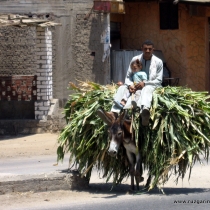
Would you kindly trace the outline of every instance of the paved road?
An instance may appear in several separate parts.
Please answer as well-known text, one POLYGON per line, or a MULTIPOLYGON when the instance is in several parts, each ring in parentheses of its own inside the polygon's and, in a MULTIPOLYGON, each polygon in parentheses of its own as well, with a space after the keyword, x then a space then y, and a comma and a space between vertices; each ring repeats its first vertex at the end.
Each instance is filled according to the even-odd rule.
MULTIPOLYGON (((82 191, 55 191, 39 193, 27 192, 29 193, 18 193, 18 192, 8 195, 0 195, 1 209, 8 210, 39 210, 52 209, 50 210, 83 209, 87 210, 98 209, 102 210, 113 209, 130 209, 134 210, 141 209, 181 209, 185 210, 190 209, 209 209, 210 203, 199 203, 202 202, 207 202, 210 198, 210 180, 209 176, 210 172, 210 165, 202 166, 197 163, 193 168, 190 181, 188 181, 188 172, 183 181, 179 180, 179 184, 175 185, 173 176, 164 187, 165 195, 161 194, 158 190, 153 190, 147 194, 135 195, 127 194, 130 180, 125 181, 110 192, 111 183, 106 184, 104 179, 100 179, 95 169, 92 175, 90 182, 90 189, 82 191), (179 200, 179 204, 173 203, 179 200)), ((68 168, 68 155, 66 155, 63 164, 59 163, 58 166, 54 166, 57 157, 55 151, 54 143, 49 141, 49 145, 43 147, 42 142, 46 142, 48 138, 35 135, 32 142, 28 138, 22 138, 19 144, 15 139, 16 149, 12 150, 14 144, 14 140, 10 140, 2 141, 2 152, 7 150, 10 151, 9 156, 13 158, 0 158, 0 179, 11 176, 32 174, 43 173, 47 173, 53 171, 61 171, 68 168), (37 147, 36 153, 28 153, 28 148, 33 143, 34 143, 31 149, 32 152, 37 145, 41 145, 41 147, 37 147), (22 146, 26 146, 24 152, 26 154, 25 158, 17 155, 22 152, 22 146), (48 154, 49 149, 53 152, 48 154), (10 141, 11 145, 7 145, 10 141), (28 143, 26 148, 27 141, 28 143)), ((145 173, 143 177, 147 177, 145 173)), ((53 136, 48 137, 52 139, 53 136)))
MULTIPOLYGON (((145 209, 153 210, 160 209, 180 209, 184 210, 195 209, 205 210, 210 208, 210 180, 209 176, 210 172, 210 165, 202 166, 197 163, 193 169, 191 178, 189 183, 187 175, 184 179, 182 183, 181 179, 177 186, 173 181, 173 176, 170 180, 163 188, 166 195, 163 195, 159 190, 155 189, 146 194, 134 195, 126 193, 129 187, 129 180, 125 181, 122 185, 118 186, 111 191, 110 192, 111 185, 110 183, 106 184, 104 179, 99 179, 96 169, 93 173, 90 184, 90 189, 85 191, 73 192, 65 192, 60 191, 54 192, 49 192, 46 194, 42 194, 37 198, 38 194, 25 194, 24 197, 20 196, 20 195, 13 200, 17 202, 10 202, 14 199, 11 194, 9 199, 11 207, 5 209, 10 210, 68 210, 84 210, 108 210, 106 209, 117 210, 119 209, 124 210, 130 209, 134 210, 145 209)), ((26 161, 25 159, 21 164, 22 166, 16 170, 15 164, 22 160, 20 159, 8 163, 8 169, 6 164, 4 162, 4 170, 0 166, 1 171, 8 171, 11 173, 19 174, 23 168, 29 165, 35 165, 33 170, 31 166, 31 173, 36 171, 41 165, 50 170, 55 166, 51 167, 55 159, 50 157, 46 159, 46 157, 41 156, 38 158, 30 158, 26 161), (42 161, 41 157, 44 158, 42 161)), ((67 158, 62 166, 57 166, 65 169, 68 164, 67 158)), ((145 178, 146 174, 144 174, 145 178)))
POLYGON ((5 159, 1 160, 0 158, 0 176, 22 175, 32 174, 47 173, 56 171, 60 171, 68 168, 68 158, 65 158, 63 163, 58 163, 60 164, 56 165, 57 161, 57 159, 56 155, 49 155, 47 156, 37 156, 26 158, 21 158, 21 157, 14 159, 9 159, 5 161, 5 159))
MULTIPOLYGON (((15 210, 78 210, 108 210, 106 209, 115 210, 131 210, 129 209, 136 210, 144 209, 149 210, 158 210, 156 209, 166 210, 170 209, 177 210, 191 210, 193 209, 206 210, 210 208, 210 189, 206 188, 171 188, 169 187, 165 188, 166 195, 161 194, 158 190, 154 190, 149 193, 145 194, 137 195, 126 195, 119 192, 113 191, 116 192, 109 195, 105 191, 104 195, 99 198, 94 194, 91 199, 84 201, 84 197, 82 197, 76 202, 72 202, 70 198, 61 203, 56 203, 50 204, 46 206, 45 204, 34 207, 28 208, 18 208, 15 210)), ((100 187, 106 188, 105 185, 100 187)))

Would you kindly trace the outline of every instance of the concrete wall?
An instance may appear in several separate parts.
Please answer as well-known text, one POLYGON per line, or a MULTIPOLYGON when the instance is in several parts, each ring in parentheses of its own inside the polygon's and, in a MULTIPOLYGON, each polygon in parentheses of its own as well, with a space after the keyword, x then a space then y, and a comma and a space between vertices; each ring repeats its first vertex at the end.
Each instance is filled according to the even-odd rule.
POLYGON ((31 133, 52 132, 56 132, 60 130, 64 127, 65 122, 62 114, 62 110, 71 92, 68 89, 69 82, 77 83, 77 80, 89 80, 105 84, 109 83, 109 59, 102 63, 103 49, 103 45, 100 41, 101 35, 106 21, 103 14, 97 14, 91 11, 93 4, 93 0, 34 0, 30 1, 20 0, 6 0, 0 2, 0 14, 27 14, 29 13, 43 15, 50 15, 50 19, 63 25, 46 29, 29 27, 22 29, 10 27, 0 29, 3 33, 0 37, 0 52, 0 75, 16 75, 20 74, 25 75, 37 75, 37 100, 35 103, 35 121, 27 120, 6 121, 0 120, 1 128, 0 134, 19 133, 24 134, 31 133), (8 48, 11 44, 17 52, 13 52, 8 48), (7 40, 11 43, 5 47, 5 40, 7 40))
POLYGON ((32 13, 45 14, 50 13, 52 14, 56 22, 60 22, 63 25, 55 27, 52 37, 55 44, 54 54, 52 56, 54 63, 52 63, 53 72, 53 98, 59 99, 60 103, 60 107, 63 107, 71 92, 67 89, 69 81, 76 82, 76 80, 93 80, 102 84, 105 84, 109 82, 109 61, 102 62, 103 48, 102 44, 100 42, 100 37, 103 26, 103 15, 100 15, 93 13, 89 16, 87 15, 90 11, 93 5, 93 0, 42 0, 31 1, 17 0, 7 0, 5 1, 0 1, 0 13, 3 14, 7 13, 24 14, 32 13))
POLYGON ((33 75, 35 74, 37 65, 36 64, 36 52, 35 54, 36 48, 36 31, 35 27, 20 28, 12 27, 4 27, 0 28, 0 75, 2 76, 21 75, 33 75))
MULTIPOLYGON (((32 94, 37 96, 37 100, 35 103, 35 119, 46 119, 50 108, 50 101, 52 98, 53 89, 52 91, 52 53, 53 49, 52 36, 52 32, 49 28, 33 27, 18 28, 16 27, 2 27, 0 30, 1 35, 0 40, 0 75, 3 76, 31 75, 37 75, 37 84, 35 84, 37 88, 32 94)), ((21 98, 24 89, 21 88, 22 93, 18 93, 21 98)))
POLYGON ((159 5, 156 1, 147 3, 143 2, 135 3, 125 3, 126 15, 111 15, 111 21, 121 22, 122 30, 121 28, 122 46, 123 49, 140 49, 142 42, 148 39, 153 41, 157 50, 162 50, 168 66, 171 71, 173 77, 179 77, 180 79, 179 85, 189 87, 196 91, 210 90, 209 85, 209 35, 208 14, 209 9, 207 8, 198 6, 196 15, 190 13, 190 7, 184 4, 179 4, 179 30, 160 30, 159 23, 159 5))

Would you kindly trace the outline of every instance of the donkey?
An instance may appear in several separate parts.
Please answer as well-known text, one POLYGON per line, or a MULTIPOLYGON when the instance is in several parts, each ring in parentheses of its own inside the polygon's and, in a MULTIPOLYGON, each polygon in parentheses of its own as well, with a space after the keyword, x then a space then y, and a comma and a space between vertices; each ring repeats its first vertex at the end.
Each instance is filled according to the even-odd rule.
POLYGON ((109 149, 108 150, 108 154, 113 157, 117 155, 119 147, 122 144, 126 150, 126 154, 129 162, 130 167, 129 170, 131 178, 131 190, 134 190, 134 178, 135 176, 136 186, 137 190, 139 190, 139 183, 143 181, 144 179, 142 176, 142 162, 140 153, 137 146, 135 142, 135 139, 132 133, 131 122, 131 120, 125 118, 126 116, 126 111, 124 111, 118 116, 111 112, 105 112, 104 110, 100 109, 98 110, 97 111, 97 115, 108 125, 109 129, 108 129, 110 141, 109 149))

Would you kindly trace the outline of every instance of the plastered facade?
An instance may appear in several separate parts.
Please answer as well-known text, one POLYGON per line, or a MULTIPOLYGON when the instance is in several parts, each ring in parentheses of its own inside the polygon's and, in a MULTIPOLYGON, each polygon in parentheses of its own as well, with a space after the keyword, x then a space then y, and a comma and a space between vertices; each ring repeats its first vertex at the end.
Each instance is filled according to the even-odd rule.
POLYGON ((141 2, 137 3, 126 3, 126 15, 111 15, 111 21, 121 22, 122 29, 121 30, 122 49, 140 49, 143 42, 147 39, 153 40, 155 48, 162 51, 166 60, 167 65, 171 71, 173 77, 179 77, 180 79, 179 85, 189 87, 196 91, 210 90, 209 87, 209 26, 208 22, 209 12, 209 8, 198 6, 196 15, 190 13, 190 9, 189 5, 179 4, 179 29, 175 30, 160 30, 159 23, 159 4, 156 2, 144 3, 146 2, 141 2))

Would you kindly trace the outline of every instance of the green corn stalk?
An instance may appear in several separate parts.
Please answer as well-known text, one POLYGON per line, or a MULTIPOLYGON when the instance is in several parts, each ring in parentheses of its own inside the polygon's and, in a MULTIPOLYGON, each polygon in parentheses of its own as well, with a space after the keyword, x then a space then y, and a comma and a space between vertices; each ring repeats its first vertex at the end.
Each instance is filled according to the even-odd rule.
MULTIPOLYGON (((133 126, 137 144, 140 138, 140 148, 144 168, 152 177, 149 189, 165 184, 168 181, 172 174, 176 176, 176 182, 184 177, 188 168, 190 169, 189 180, 195 161, 200 161, 200 156, 203 156, 208 161, 210 141, 210 102, 208 101, 210 97, 207 92, 197 92, 185 87, 165 87, 163 88, 157 88, 154 93, 151 109, 151 119, 148 127, 142 127, 139 122, 139 113, 134 113, 133 126)), ((110 157, 107 153, 109 145, 109 141, 107 133, 107 126, 96 116, 96 111, 100 106, 106 111, 110 111, 113 101, 113 96, 117 89, 116 84, 104 86, 91 82, 80 82, 77 86, 70 82, 70 88, 73 92, 70 96, 64 108, 64 113, 66 120, 66 125, 60 133, 58 141, 57 156, 58 161, 62 161, 66 153, 70 153, 70 160, 72 165, 77 163, 79 172, 90 179, 92 170, 94 166, 100 171, 102 171, 102 177, 106 177, 107 182, 113 178, 113 185, 120 184, 124 178, 128 178, 129 174, 129 166, 124 147, 120 147, 117 158, 110 157)))

